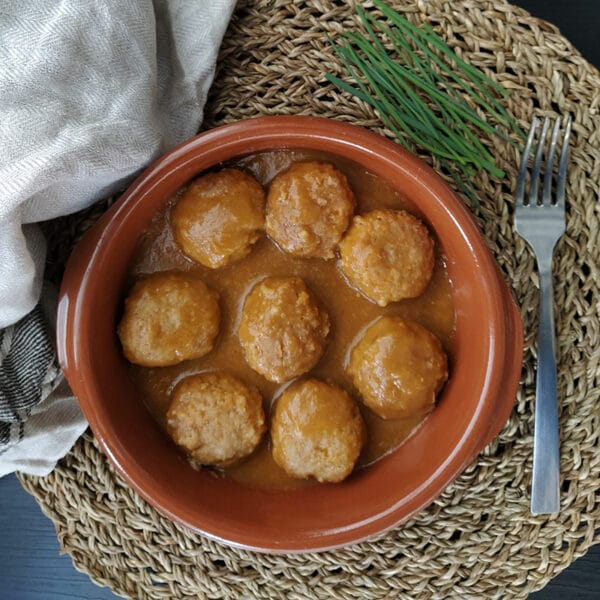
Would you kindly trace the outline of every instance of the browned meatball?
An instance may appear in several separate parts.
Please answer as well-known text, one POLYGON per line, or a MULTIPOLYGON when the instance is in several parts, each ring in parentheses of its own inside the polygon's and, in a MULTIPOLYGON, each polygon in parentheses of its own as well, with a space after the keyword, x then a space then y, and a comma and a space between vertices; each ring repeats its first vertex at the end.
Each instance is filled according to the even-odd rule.
POLYGON ((167 416, 167 429, 174 442, 183 449, 193 461, 199 465, 230 466, 251 454, 259 443, 266 428, 261 395, 255 388, 248 386, 231 375, 221 372, 213 372, 189 376, 180 381, 173 390, 167 416))
POLYGON ((261 281, 252 288, 245 301, 242 311, 238 334, 248 364, 267 379, 274 382, 284 382, 304 373, 313 367, 320 359, 326 346, 326 340, 330 327, 329 317, 302 279, 298 277, 270 277, 261 281))
POLYGON ((288 170, 274 178, 270 186, 267 197, 266 232, 285 251, 299 256, 329 259, 334 257, 334 251, 347 228, 354 209, 355 202, 353 193, 344 175, 330 164, 315 162, 303 162, 292 165, 288 170))
POLYGON ((312 477, 322 482, 339 482, 348 476, 353 469, 366 440, 366 428, 357 405, 342 388, 317 380, 313 379, 294 384, 283 392, 276 402, 271 427, 272 448, 273 458, 290 476, 301 479, 312 477))
POLYGON ((366 330, 363 336, 351 352, 347 371, 363 398, 364 403, 382 418, 398 418, 427 413, 433 408, 436 396, 448 377, 447 358, 440 342, 436 336, 419 324, 396 317, 382 317, 366 330))
POLYGON ((199 263, 210 268, 218 268, 247 255, 259 237, 264 226, 265 193, 259 182, 249 175, 237 169, 224 169, 200 177, 192 183, 172 210, 171 219, 175 240, 187 256, 199 263))
POLYGON ((132 363, 148 367, 173 365, 186 360, 198 358, 208 353, 213 347, 214 341, 219 331, 220 313, 217 294, 206 286, 201 280, 185 273, 169 272, 163 272, 150 275, 136 282, 125 301, 124 314, 117 329, 125 356, 132 363))
POLYGON ((426 288, 432 276, 434 267, 434 243, 427 229, 420 220, 407 212, 382 208, 354 218, 350 229, 340 244, 340 268, 350 283, 380 306, 385 306, 391 302, 419 296, 426 288))

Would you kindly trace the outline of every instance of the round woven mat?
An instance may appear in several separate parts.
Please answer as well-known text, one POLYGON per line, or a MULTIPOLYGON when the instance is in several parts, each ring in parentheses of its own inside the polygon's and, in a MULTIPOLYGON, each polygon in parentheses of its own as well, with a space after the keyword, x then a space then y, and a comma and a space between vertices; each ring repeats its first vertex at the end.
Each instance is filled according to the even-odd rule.
MULTIPOLYGON (((573 113, 575 121, 568 189, 568 230, 556 253, 557 352, 560 403, 562 492, 561 512, 555 516, 531 516, 529 507, 532 443, 537 284, 532 257, 511 229, 511 210, 517 159, 514 150, 497 143, 494 148, 508 177, 501 184, 482 176, 475 182, 488 218, 480 224, 522 308, 526 337, 522 384, 512 416, 499 436, 435 502, 404 525, 372 541, 341 550, 317 554, 265 555, 226 547, 191 532, 162 517, 122 481, 88 433, 47 478, 21 477, 21 482, 55 524, 62 549, 71 555, 75 566, 119 594, 134 598, 361 598, 522 598, 545 584, 600 539, 600 346, 598 309, 600 272, 599 206, 600 158, 599 104, 600 76, 553 27, 500 0, 464 0, 459 3, 441 0, 397 1, 392 3, 412 20, 430 22, 456 51, 512 91, 508 107, 525 129, 533 114, 573 113)), ((343 1, 298 1, 253 0, 240 2, 223 44, 215 84, 207 106, 204 128, 243 118, 282 113, 320 115, 352 122, 390 136, 368 108, 338 92, 323 79, 324 71, 340 71, 324 35, 358 27, 351 5, 343 1)), ((54 224, 51 272, 59 273, 70 245, 101 209, 97 208, 54 224)))

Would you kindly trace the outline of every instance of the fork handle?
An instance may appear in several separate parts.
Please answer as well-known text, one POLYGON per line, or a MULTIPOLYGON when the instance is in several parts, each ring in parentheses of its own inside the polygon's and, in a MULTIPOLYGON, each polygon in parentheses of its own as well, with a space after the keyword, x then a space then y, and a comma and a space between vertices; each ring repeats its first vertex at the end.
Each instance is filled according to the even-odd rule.
POLYGON ((555 352, 555 341, 553 311, 553 297, 551 265, 540 265, 540 318, 538 336, 538 355, 536 379, 533 467, 531 503, 531 512, 535 514, 546 514, 559 512, 559 473, 560 469, 556 363, 555 352))

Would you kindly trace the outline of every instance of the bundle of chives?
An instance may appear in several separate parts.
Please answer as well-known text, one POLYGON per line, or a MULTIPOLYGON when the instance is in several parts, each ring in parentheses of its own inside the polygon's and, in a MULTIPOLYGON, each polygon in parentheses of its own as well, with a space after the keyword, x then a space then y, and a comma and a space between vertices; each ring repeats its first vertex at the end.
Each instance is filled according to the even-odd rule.
POLYGON ((506 133, 488 123, 489 118, 498 125, 523 137, 524 133, 510 116, 497 98, 506 96, 509 92, 460 58, 427 24, 417 27, 380 0, 373 0, 374 4, 388 20, 389 25, 379 20, 358 6, 356 10, 367 34, 344 32, 342 44, 332 44, 342 63, 356 82, 354 86, 329 73, 325 77, 341 89, 359 98, 373 107, 384 123, 394 134, 402 145, 411 151, 420 148, 431 153, 476 207, 479 203, 471 179, 480 168, 497 178, 502 178, 504 173, 495 163, 492 155, 479 139, 478 134, 500 137, 511 142, 506 133), (394 52, 387 51, 383 42, 386 37, 394 52))

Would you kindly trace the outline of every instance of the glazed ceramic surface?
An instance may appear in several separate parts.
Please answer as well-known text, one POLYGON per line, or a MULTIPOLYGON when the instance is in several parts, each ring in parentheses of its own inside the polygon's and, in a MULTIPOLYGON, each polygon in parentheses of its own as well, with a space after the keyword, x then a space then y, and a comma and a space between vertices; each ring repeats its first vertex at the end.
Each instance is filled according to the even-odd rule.
POLYGON ((394 144, 363 129, 333 121, 308 117, 267 117, 232 124, 204 133, 173 150, 145 171, 79 243, 69 261, 61 290, 58 320, 58 346, 60 363, 103 450, 129 484, 160 512, 197 531, 230 544, 263 551, 280 552, 317 550, 342 546, 365 539, 402 522, 432 501, 501 429, 512 409, 521 371, 522 335, 520 317, 500 273, 469 213, 448 186, 424 163, 394 144), (131 381, 116 333, 128 263, 141 234, 171 195, 203 171, 233 157, 280 148, 315 149, 351 159, 397 188, 437 235, 447 262, 447 269, 453 288, 456 321, 450 378, 435 409, 420 428, 394 452, 340 484, 318 485, 290 491, 270 491, 250 488, 207 471, 194 471, 155 421, 150 416, 131 381))

